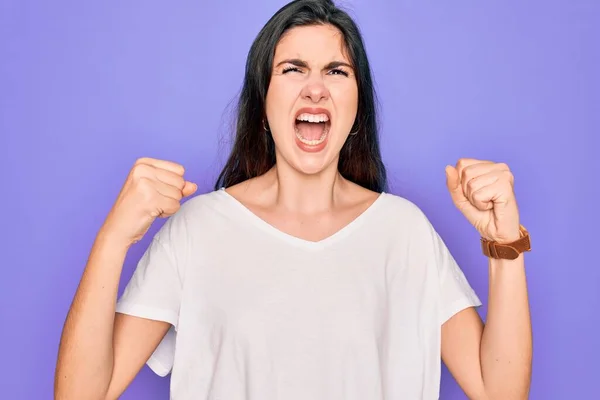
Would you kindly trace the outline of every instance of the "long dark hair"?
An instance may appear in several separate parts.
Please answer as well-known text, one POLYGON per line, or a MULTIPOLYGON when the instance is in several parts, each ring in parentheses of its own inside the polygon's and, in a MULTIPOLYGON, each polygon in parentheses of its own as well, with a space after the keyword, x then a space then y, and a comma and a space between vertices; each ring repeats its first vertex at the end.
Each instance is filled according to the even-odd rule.
POLYGON ((258 34, 251 47, 246 62, 244 82, 238 104, 235 139, 231 153, 215 184, 215 190, 228 187, 265 173, 275 165, 275 145, 270 132, 265 132, 265 100, 270 81, 275 48, 283 34, 294 27, 322 24, 329 24, 338 28, 343 36, 348 54, 356 72, 358 92, 358 107, 357 116, 352 132, 358 130, 357 134, 349 136, 340 153, 338 168, 341 175, 347 179, 368 189, 378 192, 387 190, 386 172, 380 153, 375 91, 373 85, 369 63, 359 28, 349 15, 330 0, 295 0, 280 9, 267 23, 258 34))

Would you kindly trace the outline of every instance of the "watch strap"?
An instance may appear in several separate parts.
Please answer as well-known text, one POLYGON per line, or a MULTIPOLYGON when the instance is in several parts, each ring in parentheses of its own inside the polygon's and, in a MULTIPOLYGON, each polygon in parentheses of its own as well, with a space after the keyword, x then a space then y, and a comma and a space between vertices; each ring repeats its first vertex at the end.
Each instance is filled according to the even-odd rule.
POLYGON ((531 247, 530 236, 526 228, 521 225, 520 228, 520 238, 510 243, 500 243, 481 238, 482 250, 484 255, 489 258, 515 260, 522 252, 531 251, 531 247))

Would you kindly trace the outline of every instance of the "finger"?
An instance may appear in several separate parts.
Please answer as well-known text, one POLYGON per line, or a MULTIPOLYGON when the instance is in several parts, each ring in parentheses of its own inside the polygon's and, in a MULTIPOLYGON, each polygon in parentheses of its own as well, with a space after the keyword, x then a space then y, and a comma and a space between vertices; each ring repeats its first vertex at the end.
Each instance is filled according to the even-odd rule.
POLYGON ((161 197, 159 203, 157 213, 158 211, 158 217, 164 218, 169 217, 175 214, 179 210, 181 206, 180 202, 169 197, 161 197))
POLYGON ((191 195, 196 192, 198 188, 196 184, 188 181, 185 181, 185 185, 182 190, 182 193, 183 197, 187 197, 191 195))
POLYGON ((172 172, 181 176, 184 176, 185 170, 183 166, 179 164, 170 161, 144 157, 137 160, 136 163, 146 164, 154 167, 164 169, 172 172))
POLYGON ((179 189, 180 191, 183 190, 186 181, 182 176, 175 173, 169 170, 164 169, 160 168, 153 168, 154 170, 155 176, 157 180, 164 183, 175 187, 179 189))
POLYGON ((457 161, 457 162, 455 166, 458 171, 460 177, 464 176, 463 175, 463 170, 474 165, 481 164, 492 164, 492 162, 491 161, 475 159, 471 158, 462 158, 457 161))
POLYGON ((458 171, 460 176, 462 177, 465 169, 470 169, 477 165, 493 165, 494 163, 495 162, 485 160, 481 160, 466 158, 460 158, 456 164, 456 168, 458 171))
POLYGON ((446 168, 446 180, 447 186, 453 201, 455 205, 460 209, 468 200, 465 196, 460 183, 460 178, 458 172, 456 168, 449 165, 446 168))
POLYGON ((502 192, 500 182, 495 183, 490 185, 484 186, 474 192, 471 196, 472 200, 472 204, 478 209, 482 211, 491 210, 494 206, 494 201, 500 196, 502 192))
POLYGON ((154 178, 155 172, 155 168, 148 164, 138 163, 130 170, 130 175, 134 180, 138 180, 147 179, 152 181, 156 179, 154 178))
POLYGON ((468 192, 468 185, 471 180, 483 175, 497 171, 509 170, 506 164, 500 163, 496 163, 487 161, 483 161, 465 166, 462 170, 460 177, 461 177, 461 184, 466 195, 468 192))
POLYGON ((487 186, 493 185, 497 183, 501 178, 502 172, 497 171, 494 171, 478 176, 469 180, 466 185, 465 193, 466 197, 470 200, 472 204, 475 204, 474 193, 487 186))
POLYGON ((181 200, 183 196, 181 190, 174 186, 164 183, 160 181, 153 181, 153 185, 155 189, 161 196, 170 198, 177 201, 181 200))

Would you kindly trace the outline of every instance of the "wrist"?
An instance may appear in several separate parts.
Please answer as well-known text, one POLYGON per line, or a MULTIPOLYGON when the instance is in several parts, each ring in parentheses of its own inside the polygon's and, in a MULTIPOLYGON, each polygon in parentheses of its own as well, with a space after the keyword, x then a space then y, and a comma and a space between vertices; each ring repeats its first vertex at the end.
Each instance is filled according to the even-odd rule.
POLYGON ((96 238, 96 243, 103 247, 108 247, 117 251, 127 252, 133 243, 122 235, 115 231, 107 227, 102 227, 99 232, 96 238))
POLYGON ((494 241, 499 244, 508 244, 514 242, 518 240, 523 236, 518 228, 517 229, 501 236, 493 241, 494 241))
POLYGON ((482 251, 488 257, 496 259, 503 259, 514 260, 520 257, 522 253, 531 250, 531 245, 529 235, 524 226, 519 226, 519 232, 514 234, 511 233, 505 234, 496 239, 490 240, 483 237, 481 239, 482 251))
POLYGON ((514 223, 505 224, 499 229, 497 229, 492 237, 484 237, 486 240, 494 242, 500 244, 508 244, 520 239, 523 235, 522 234, 521 226, 518 222, 514 223))

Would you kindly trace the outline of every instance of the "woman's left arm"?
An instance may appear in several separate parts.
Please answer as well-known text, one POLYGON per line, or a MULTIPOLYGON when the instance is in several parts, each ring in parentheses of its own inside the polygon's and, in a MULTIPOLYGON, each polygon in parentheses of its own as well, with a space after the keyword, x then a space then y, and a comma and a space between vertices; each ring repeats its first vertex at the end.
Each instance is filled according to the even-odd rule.
POLYGON ((489 263, 489 291, 487 320, 485 326, 474 308, 465 309, 448 320, 442 327, 442 358, 449 370, 468 397, 474 400, 514 400, 527 399, 530 385, 532 360, 532 337, 523 253, 516 260, 500 260, 492 259, 489 263))
MULTIPOLYGON (((528 398, 531 378, 532 356, 532 332, 525 269, 524 254, 513 260, 489 258, 489 288, 487 320, 485 326, 473 307, 459 312, 442 325, 442 358, 449 370, 468 397, 475 400, 519 400, 528 398)), ((500 243, 508 243, 520 238, 519 217, 513 190, 513 176, 506 165, 484 161, 461 159, 455 167, 447 167, 448 186, 455 204, 484 237, 500 243)))

